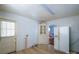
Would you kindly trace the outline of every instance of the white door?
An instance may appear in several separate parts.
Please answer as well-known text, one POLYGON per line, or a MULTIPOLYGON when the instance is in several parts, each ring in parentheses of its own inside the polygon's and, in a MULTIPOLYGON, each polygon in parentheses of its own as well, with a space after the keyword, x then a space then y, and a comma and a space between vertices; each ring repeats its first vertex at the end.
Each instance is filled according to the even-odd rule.
POLYGON ((58 32, 58 27, 54 27, 54 48, 57 50, 59 50, 59 43, 58 32))
POLYGON ((69 53, 69 27, 65 27, 67 26, 63 27, 55 27, 54 30, 54 48, 57 50, 67 53, 69 53))
POLYGON ((69 53, 69 27, 67 26, 68 27, 64 26, 66 27, 60 27, 60 51, 64 52, 69 53))
POLYGON ((46 24, 42 23, 44 24, 39 24, 39 38, 38 43, 41 44, 48 44, 48 40, 47 33, 47 29, 46 24))
POLYGON ((0 24, 0 54, 14 52, 16 50, 16 46, 14 45, 16 45, 15 32, 15 23, 10 21, 2 21, 1 19, 0 24))

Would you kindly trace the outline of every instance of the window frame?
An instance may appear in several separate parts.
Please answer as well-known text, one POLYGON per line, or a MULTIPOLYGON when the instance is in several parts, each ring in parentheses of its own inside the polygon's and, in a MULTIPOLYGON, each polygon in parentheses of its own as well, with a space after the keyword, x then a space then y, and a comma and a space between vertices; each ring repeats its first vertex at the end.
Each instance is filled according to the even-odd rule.
MULTIPOLYGON (((16 22, 12 20, 2 19, 0 21, 0 37, 12 37, 16 36, 16 22), (14 30, 15 32, 13 36, 9 36, 11 35, 8 36, 6 33, 6 36, 1 36, 1 23, 2 21, 7 22, 11 22, 15 24, 14 30)), ((7 29, 6 27, 6 31, 7 33, 7 29)), ((10 28, 9 30, 11 30, 10 28)), ((12 28, 12 30, 13 30, 13 29, 12 28)))

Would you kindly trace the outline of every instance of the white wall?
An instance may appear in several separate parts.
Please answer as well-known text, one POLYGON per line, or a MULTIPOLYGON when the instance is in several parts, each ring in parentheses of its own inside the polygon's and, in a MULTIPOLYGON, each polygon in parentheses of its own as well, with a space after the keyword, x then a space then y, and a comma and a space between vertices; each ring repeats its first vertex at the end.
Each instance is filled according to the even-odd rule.
POLYGON ((79 52, 79 20, 79 16, 71 16, 73 17, 68 17, 54 20, 47 22, 49 26, 50 25, 55 25, 66 26, 70 26, 70 27, 71 32, 70 30, 71 34, 70 32, 71 36, 70 34, 71 38, 71 44, 73 44, 73 42, 76 42, 74 45, 72 46, 72 50, 78 52, 79 52), (78 40, 77 43, 76 41, 77 39, 78 40))
POLYGON ((17 40, 16 49, 17 51, 21 50, 25 48, 25 39, 24 39, 26 34, 30 35, 29 36, 29 42, 28 47, 30 47, 35 44, 37 44, 37 34, 38 30, 37 32, 38 28, 38 22, 34 20, 30 19, 26 17, 21 16, 14 14, 2 12, 0 12, 0 18, 2 16, 8 18, 10 19, 8 20, 15 20, 16 22, 16 36, 17 40))

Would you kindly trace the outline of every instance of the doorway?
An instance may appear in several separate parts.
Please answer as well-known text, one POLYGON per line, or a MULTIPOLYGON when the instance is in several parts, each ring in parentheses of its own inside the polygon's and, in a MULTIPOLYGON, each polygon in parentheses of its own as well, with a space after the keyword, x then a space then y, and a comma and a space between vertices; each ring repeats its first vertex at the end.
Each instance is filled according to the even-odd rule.
POLYGON ((49 31, 49 44, 54 45, 54 29, 55 25, 50 25, 48 29, 49 31))
POLYGON ((65 53, 69 53, 69 36, 70 38, 69 33, 69 26, 56 26, 53 25, 49 26, 49 44, 54 45, 54 49, 65 53))

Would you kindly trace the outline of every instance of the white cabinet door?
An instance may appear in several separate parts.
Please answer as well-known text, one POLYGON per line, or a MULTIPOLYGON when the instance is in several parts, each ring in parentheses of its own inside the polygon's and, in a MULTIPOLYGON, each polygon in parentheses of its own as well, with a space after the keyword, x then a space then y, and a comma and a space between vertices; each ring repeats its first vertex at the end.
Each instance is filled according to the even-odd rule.
POLYGON ((65 27, 67 26, 63 27, 60 27, 60 51, 67 53, 69 53, 69 27, 65 27))

